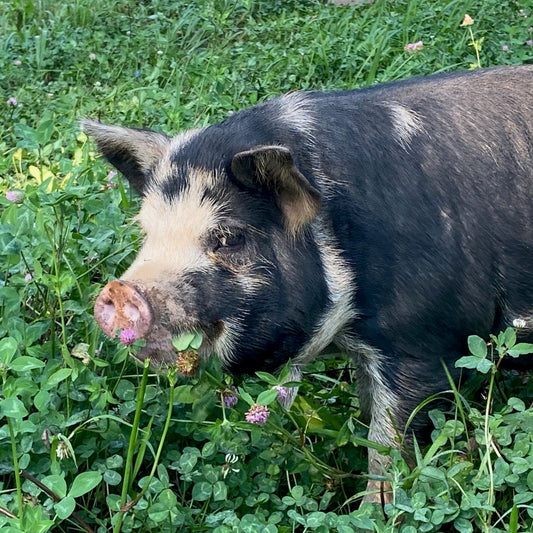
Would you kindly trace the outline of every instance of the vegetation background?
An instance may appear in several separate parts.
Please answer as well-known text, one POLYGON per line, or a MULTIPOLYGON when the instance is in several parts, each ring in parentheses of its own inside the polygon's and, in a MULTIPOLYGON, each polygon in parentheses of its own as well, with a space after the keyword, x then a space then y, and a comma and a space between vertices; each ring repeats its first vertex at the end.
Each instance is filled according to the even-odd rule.
POLYGON ((531 0, 377 0, 373 3, 341 7, 309 0, 198 0, 116 0, 14 0, 0 2, 0 450, 0 528, 3 533, 156 531, 275 532, 309 531, 346 533, 361 529, 383 532, 512 532, 533 530, 533 414, 527 376, 495 372, 501 356, 513 356, 528 347, 516 346, 512 330, 489 342, 471 338, 472 355, 462 364, 480 369, 481 396, 462 390, 446 394, 448 411, 432 411, 433 443, 415 454, 413 470, 395 455, 390 476, 394 492, 393 504, 358 508, 366 483, 366 429, 359 419, 358 399, 349 362, 335 353, 309 366, 295 406, 288 413, 276 402, 278 378, 262 374, 235 383, 211 361, 191 380, 153 374, 130 363, 127 347, 103 337, 92 319, 92 304, 102 285, 122 272, 134 258, 140 237, 131 221, 139 202, 97 154, 77 124, 82 116, 172 133, 222 119, 232 112, 281 93, 301 89, 342 89, 439 72, 532 61, 533 51, 533 8, 531 0), (263 426, 245 422, 245 413, 255 401, 268 407, 271 416, 263 426), (228 408, 223 399, 234 392, 237 403, 228 408))

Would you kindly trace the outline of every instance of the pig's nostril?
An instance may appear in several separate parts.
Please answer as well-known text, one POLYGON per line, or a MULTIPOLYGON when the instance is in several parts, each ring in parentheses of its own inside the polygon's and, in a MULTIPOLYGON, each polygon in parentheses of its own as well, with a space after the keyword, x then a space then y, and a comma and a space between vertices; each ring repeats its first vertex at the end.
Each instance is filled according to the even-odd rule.
POLYGON ((125 317, 135 323, 136 322, 138 321, 141 315, 139 308, 135 305, 127 301, 124 305, 123 313, 125 317))
POLYGON ((113 302, 111 301, 107 301, 102 303, 102 305, 100 309, 100 313, 101 319, 107 323, 112 322, 115 316, 116 312, 116 308, 113 302))

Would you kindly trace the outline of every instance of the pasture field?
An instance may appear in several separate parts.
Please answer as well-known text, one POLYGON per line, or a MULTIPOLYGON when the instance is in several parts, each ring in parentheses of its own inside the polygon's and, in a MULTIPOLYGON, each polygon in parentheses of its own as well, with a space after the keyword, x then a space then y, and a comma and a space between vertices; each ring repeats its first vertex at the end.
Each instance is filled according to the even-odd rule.
POLYGON ((104 338, 92 316, 92 304, 104 283, 121 275, 134 258, 141 236, 132 221, 140 201, 98 155, 78 124, 83 117, 171 133, 223 119, 229 113, 282 93, 300 89, 343 89, 440 72, 533 61, 533 5, 530 0, 377 0, 373 3, 339 7, 312 0, 144 0, 15 0, 0 2, 0 366, 0 529, 2 533, 192 531, 268 533, 313 532, 533 532, 533 413, 528 375, 496 372, 499 360, 523 350, 511 329, 492 339, 471 338, 472 355, 461 363, 480 372, 462 388, 443 391, 444 409, 431 410, 432 442, 415 450, 412 469, 395 451, 389 476, 394 492, 393 503, 385 506, 359 506, 365 487, 367 442, 351 362, 334 352, 308 366, 295 404, 288 412, 277 403, 278 377, 262 374, 237 380, 223 373, 213 359, 189 380, 134 365, 128 355, 139 347, 104 338), (263 426, 245 421, 245 414, 256 401, 271 413, 263 426))

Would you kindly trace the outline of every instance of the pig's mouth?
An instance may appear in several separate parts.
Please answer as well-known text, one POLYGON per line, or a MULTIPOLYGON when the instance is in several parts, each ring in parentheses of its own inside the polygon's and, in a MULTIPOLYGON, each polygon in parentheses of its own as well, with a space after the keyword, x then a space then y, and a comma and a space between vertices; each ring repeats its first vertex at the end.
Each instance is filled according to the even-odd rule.
POLYGON ((133 330, 138 338, 144 340, 145 344, 136 355, 135 359, 142 361, 150 359, 152 365, 157 367, 176 364, 178 353, 173 344, 173 339, 187 332, 196 332, 202 334, 202 342, 198 349, 199 357, 206 357, 211 354, 216 340, 220 335, 224 327, 221 321, 209 324, 201 323, 188 317, 183 317, 182 324, 163 324, 160 318, 156 316, 148 300, 154 300, 146 297, 136 285, 123 280, 114 280, 106 285, 102 290, 95 303, 94 310, 94 316, 104 333, 111 338, 115 337, 119 330, 129 329, 133 330))
POLYGON ((179 353, 173 343, 173 340, 188 333, 196 333, 202 335, 202 342, 197 349, 199 357, 204 358, 208 357, 213 351, 213 347, 219 331, 222 326, 219 324, 207 324, 203 325, 197 324, 189 329, 176 331, 172 333, 167 329, 160 325, 153 325, 150 331, 142 338, 146 344, 139 351, 134 358, 142 362, 148 358, 154 366, 170 366, 176 364, 179 353))

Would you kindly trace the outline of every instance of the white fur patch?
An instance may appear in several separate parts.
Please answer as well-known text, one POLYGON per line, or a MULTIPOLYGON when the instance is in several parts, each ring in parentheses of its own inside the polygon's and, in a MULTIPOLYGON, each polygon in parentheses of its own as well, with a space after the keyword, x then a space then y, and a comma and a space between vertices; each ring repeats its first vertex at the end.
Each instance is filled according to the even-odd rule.
POLYGON ((232 318, 224 321, 224 327, 221 334, 214 341, 211 352, 216 354, 217 358, 224 364, 229 364, 232 360, 236 341, 240 336, 241 327, 238 318, 232 318))
POLYGON ((387 386, 383 371, 383 357, 380 351, 365 343, 358 340, 350 335, 345 335, 338 338, 338 345, 344 349, 353 359, 358 369, 358 381, 361 404, 370 416, 370 424, 369 439, 387 446, 393 446, 397 434, 393 422, 395 416, 396 406, 400 404, 398 398, 387 386))
POLYGON ((313 336, 302 349, 295 359, 295 365, 301 365, 315 357, 334 341, 337 334, 350 322, 356 317, 356 312, 353 306, 353 298, 355 291, 355 282, 350 270, 341 256, 341 252, 335 245, 335 238, 318 219, 312 226, 317 245, 321 256, 330 304, 320 321, 313 336))
POLYGON ((313 100, 304 92, 294 92, 267 103, 277 103, 278 120, 282 122, 283 126, 304 136, 309 149, 308 154, 313 170, 313 175, 320 184, 322 194, 327 197, 333 194, 338 188, 339 184, 336 180, 331 178, 323 168, 320 151, 317 147, 317 138, 320 134, 320 122, 315 113, 313 100))
POLYGON ((313 139, 316 126, 316 120, 313 114, 312 106, 308 98, 305 93, 298 92, 294 92, 281 97, 271 102, 278 105, 279 119, 286 126, 292 129, 295 129, 311 139, 313 139))
POLYGON ((154 188, 161 188, 166 181, 173 178, 174 170, 172 161, 184 146, 190 142, 196 136, 201 132, 203 128, 198 128, 185 131, 173 137, 170 141, 167 150, 161 158, 152 178, 154 184, 154 188))
POLYGON ((212 262, 202 246, 202 239, 208 231, 216 227, 220 220, 220 213, 226 206, 220 201, 216 203, 204 198, 204 192, 218 177, 214 174, 196 169, 190 169, 188 185, 183 194, 169 201, 158 188, 152 189, 146 194, 139 214, 136 218, 145 233, 144 243, 135 261, 122 278, 130 281, 142 279, 144 283, 158 281, 170 273, 177 275, 189 271, 195 271, 212 267, 212 262))
POLYGON ((415 135, 426 132, 423 126, 422 118, 418 113, 399 103, 394 102, 392 103, 386 104, 390 112, 391 117, 396 138, 399 143, 404 149, 408 149, 412 140, 415 135))

